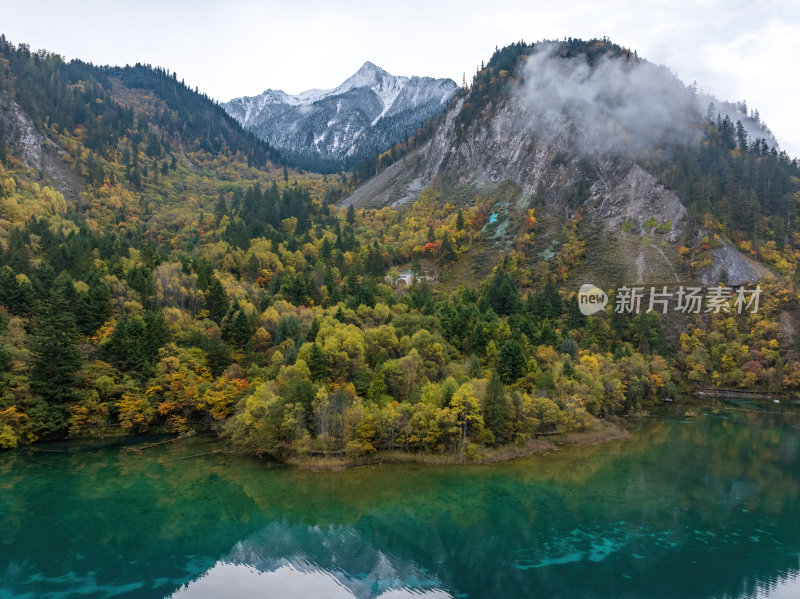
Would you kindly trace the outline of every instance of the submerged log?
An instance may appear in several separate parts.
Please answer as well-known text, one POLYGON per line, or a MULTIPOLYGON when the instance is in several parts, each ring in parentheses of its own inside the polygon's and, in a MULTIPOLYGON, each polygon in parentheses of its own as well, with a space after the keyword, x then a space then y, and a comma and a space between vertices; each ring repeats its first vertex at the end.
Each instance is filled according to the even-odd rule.
POLYGON ((194 435, 193 431, 188 433, 184 433, 172 438, 165 440, 151 443, 140 446, 130 446, 125 448, 125 450, 131 452, 140 451, 151 448, 167 444, 183 439, 193 436, 194 435))
POLYGON ((211 451, 185 456, 164 460, 167 462, 179 461, 189 459, 205 456, 212 455, 216 455, 232 453, 238 453, 220 449, 216 449, 211 451))

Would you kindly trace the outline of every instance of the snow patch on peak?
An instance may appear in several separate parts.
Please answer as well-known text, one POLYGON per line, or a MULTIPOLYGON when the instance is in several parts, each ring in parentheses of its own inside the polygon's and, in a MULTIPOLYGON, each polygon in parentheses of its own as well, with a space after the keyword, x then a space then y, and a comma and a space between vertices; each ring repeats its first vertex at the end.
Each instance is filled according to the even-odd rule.
POLYGON ((224 109, 246 128, 278 149, 292 154, 341 159, 369 154, 399 140, 407 131, 415 129, 430 116, 442 110, 444 102, 452 96, 458 86, 452 80, 415 77, 394 76, 368 60, 352 75, 333 89, 313 89, 294 95, 278 90, 268 89, 258 96, 237 98, 223 104, 224 109))
POLYGON ((392 75, 367 60, 357 72, 346 80, 336 89, 332 95, 337 95, 356 88, 369 88, 379 97, 384 107, 384 112, 390 108, 394 100, 409 80, 408 77, 392 75))
MULTIPOLYGON (((390 108, 394 100, 409 81, 409 77, 399 76, 394 76, 370 61, 366 61, 356 72, 337 87, 330 89, 311 89, 295 95, 289 94, 281 90, 268 89, 258 96, 238 98, 230 101, 227 105, 238 103, 244 106, 244 110, 247 115, 260 111, 270 104, 286 104, 292 106, 299 106, 312 104, 328 97, 341 95, 358 88, 369 88, 380 98, 386 112, 390 108)), ((250 119, 245 118, 245 122, 250 119)))

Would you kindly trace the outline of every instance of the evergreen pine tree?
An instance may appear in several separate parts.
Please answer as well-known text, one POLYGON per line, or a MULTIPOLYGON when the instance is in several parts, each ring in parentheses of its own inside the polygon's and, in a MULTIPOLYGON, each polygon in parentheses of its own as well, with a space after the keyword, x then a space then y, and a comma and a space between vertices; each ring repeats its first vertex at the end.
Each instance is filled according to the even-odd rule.
POLYGON ((449 261, 455 260, 456 256, 449 238, 449 235, 445 234, 442 240, 442 254, 445 259, 449 261))
POLYGON ((311 375, 312 380, 317 381, 324 380, 327 376, 327 367, 325 357, 321 347, 318 343, 313 343, 309 357, 308 365, 311 375))
POLYGON ((484 422, 487 427, 494 435, 496 444, 505 444, 511 440, 511 429, 510 425, 511 413, 511 403, 498 371, 496 368, 492 372, 486 390, 486 395, 484 403, 484 422))
POLYGON ((498 369, 502 382, 506 384, 511 384, 515 382, 524 374, 525 364, 525 359, 523 349, 520 343, 514 339, 509 339, 503 345, 500 351, 498 369))
POLYGON ((56 286, 46 300, 42 302, 41 312, 36 321, 36 329, 32 344, 34 360, 29 376, 31 388, 36 395, 51 403, 63 404, 74 399, 77 380, 76 372, 81 364, 81 357, 76 345, 77 329, 74 316, 67 300, 62 286, 56 286))
POLYGON ((314 342, 320 329, 319 323, 316 317, 315 317, 308 332, 307 337, 307 341, 314 342))
POLYGON ((110 298, 110 292, 108 286, 95 275, 87 281, 89 289, 86 293, 77 294, 74 301, 76 324, 80 332, 85 335, 91 335, 107 320, 111 313, 110 298))
POLYGON ((209 287, 205 300, 206 304, 206 308, 209 312, 209 318, 218 323, 223 319, 228 312, 229 306, 228 298, 224 288, 218 278, 214 277, 211 281, 209 287))
POLYGON ((567 313, 566 317, 567 325, 570 329, 578 329, 584 327, 586 323, 586 316, 582 313, 581 313, 577 298, 577 295, 573 295, 567 302, 567 313))

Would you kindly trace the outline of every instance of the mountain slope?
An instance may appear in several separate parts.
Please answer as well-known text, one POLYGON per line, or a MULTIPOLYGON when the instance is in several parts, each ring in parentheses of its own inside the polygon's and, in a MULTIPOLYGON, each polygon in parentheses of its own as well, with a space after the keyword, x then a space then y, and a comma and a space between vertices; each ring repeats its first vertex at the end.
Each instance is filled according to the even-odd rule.
MULTIPOLYGON (((756 117, 740 111, 735 124, 729 115, 734 105, 717 101, 721 113, 681 82, 665 68, 646 62, 624 49, 604 41, 570 42, 519 44, 498 51, 484 70, 478 73, 469 92, 453 102, 429 143, 376 177, 344 201, 357 206, 403 205, 416 200, 425 188, 434 187, 448 201, 478 196, 490 198, 498 187, 512 182, 518 191, 512 206, 489 205, 498 217, 495 250, 505 252, 524 235, 525 214, 529 209, 544 210, 562 221, 582 217, 584 238, 594 240, 586 258, 606 283, 650 281, 727 278, 733 283, 756 279, 767 271, 744 258, 735 248, 753 254, 771 266, 782 265, 799 240, 783 234, 788 219, 799 226, 790 197, 797 189, 798 165, 774 147, 774 138, 756 117), (690 257, 678 258, 680 246, 691 249, 690 257), (609 271, 602 262, 621 266, 609 271), (783 258, 775 252, 786 246, 783 258)), ((551 242, 539 238, 530 250, 531 256, 548 249, 551 242)), ((592 277, 592 268, 584 268, 583 275, 592 277)))
POLYGON ((393 142, 404 141, 425 121, 443 110, 457 88, 453 80, 395 76, 367 61, 357 72, 332 90, 310 90, 294 96, 279 90, 267 90, 258 96, 237 98, 223 104, 224 108, 248 130, 286 154, 301 161, 325 161, 352 165, 359 159, 387 149, 393 142))

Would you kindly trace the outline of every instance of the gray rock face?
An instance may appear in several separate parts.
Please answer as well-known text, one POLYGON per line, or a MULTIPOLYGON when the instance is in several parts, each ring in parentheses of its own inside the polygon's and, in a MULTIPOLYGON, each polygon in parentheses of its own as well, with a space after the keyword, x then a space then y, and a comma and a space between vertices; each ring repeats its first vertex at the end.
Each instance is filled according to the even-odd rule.
POLYGON ((653 219, 668 232, 668 240, 674 243, 682 230, 686 214, 686 209, 680 198, 639 166, 632 163, 621 169, 612 169, 612 173, 607 175, 599 168, 599 177, 591 187, 588 204, 588 212, 602 221, 607 231, 620 231, 625 223, 633 225, 632 232, 645 233, 645 222, 653 219))
POLYGON ((404 140, 429 118, 441 112, 457 89, 455 82, 449 79, 393 76, 368 61, 358 71, 339 86, 331 90, 310 90, 294 96, 278 90, 267 90, 258 96, 237 98, 223 104, 224 109, 247 129, 282 152, 296 157, 341 160, 354 159, 387 149, 392 143, 404 140))
POLYGON ((42 179, 64 195, 68 201, 77 201, 78 191, 83 185, 62 158, 64 152, 51 140, 37 129, 29 115, 14 101, 5 94, 0 94, 0 119, 12 154, 22 160, 26 167, 36 170, 42 179))
POLYGON ((753 282, 773 275, 772 271, 766 266, 742 254, 726 241, 720 247, 711 249, 712 259, 712 265, 701 273, 699 279, 704 285, 715 285, 719 283, 725 283, 729 285, 738 285, 753 282))
POLYGON ((430 146, 430 142, 397 162, 391 165, 379 174, 366 182, 354 191, 343 201, 342 206, 368 207, 399 206, 416 200, 419 194, 427 185, 431 181, 421 173, 426 153, 430 146))
POLYGON ((501 106, 487 106, 479 119, 460 135, 455 132, 456 109, 460 109, 460 105, 451 110, 432 142, 426 174, 432 179, 440 169, 446 169, 451 175, 455 174, 460 182, 473 181, 478 183, 489 184, 506 180, 515 182, 528 194, 535 192, 539 183, 544 181, 546 174, 551 176, 550 186, 568 182, 570 174, 568 169, 552 168, 552 157, 568 151, 567 137, 553 135, 539 140, 525 122, 524 111, 511 97, 501 106))
MULTIPOLYGON (((567 202, 564 191, 572 188, 581 176, 581 160, 571 149, 569 123, 550 122, 551 132, 545 136, 539 135, 525 124, 525 109, 511 99, 499 107, 488 106, 481 117, 460 135, 456 135, 456 121, 465 99, 460 99, 450 109, 430 142, 415 154, 410 156, 401 164, 395 164, 355 192, 348 201, 360 205, 389 203, 405 196, 414 197, 439 174, 444 174, 460 183, 490 185, 505 181, 512 181, 521 187, 524 194, 531 195, 542 189, 548 201, 555 209, 565 209, 567 202), (382 190, 384 201, 370 195, 378 194, 378 189, 382 190), (385 194, 391 186, 393 193, 385 194)), ((603 221, 607 231, 619 230, 623 222, 633 219, 637 233, 648 219, 655 218, 659 224, 670 222, 675 231, 670 238, 675 239, 687 212, 680 198, 639 166, 630 160, 598 156, 591 163, 593 181, 583 202, 590 215, 603 221)))
POLYGON ((12 154, 20 158, 28 168, 34 168, 38 169, 42 167, 42 154, 46 139, 35 127, 33 122, 17 103, 4 94, 0 94, 0 117, 12 154))

